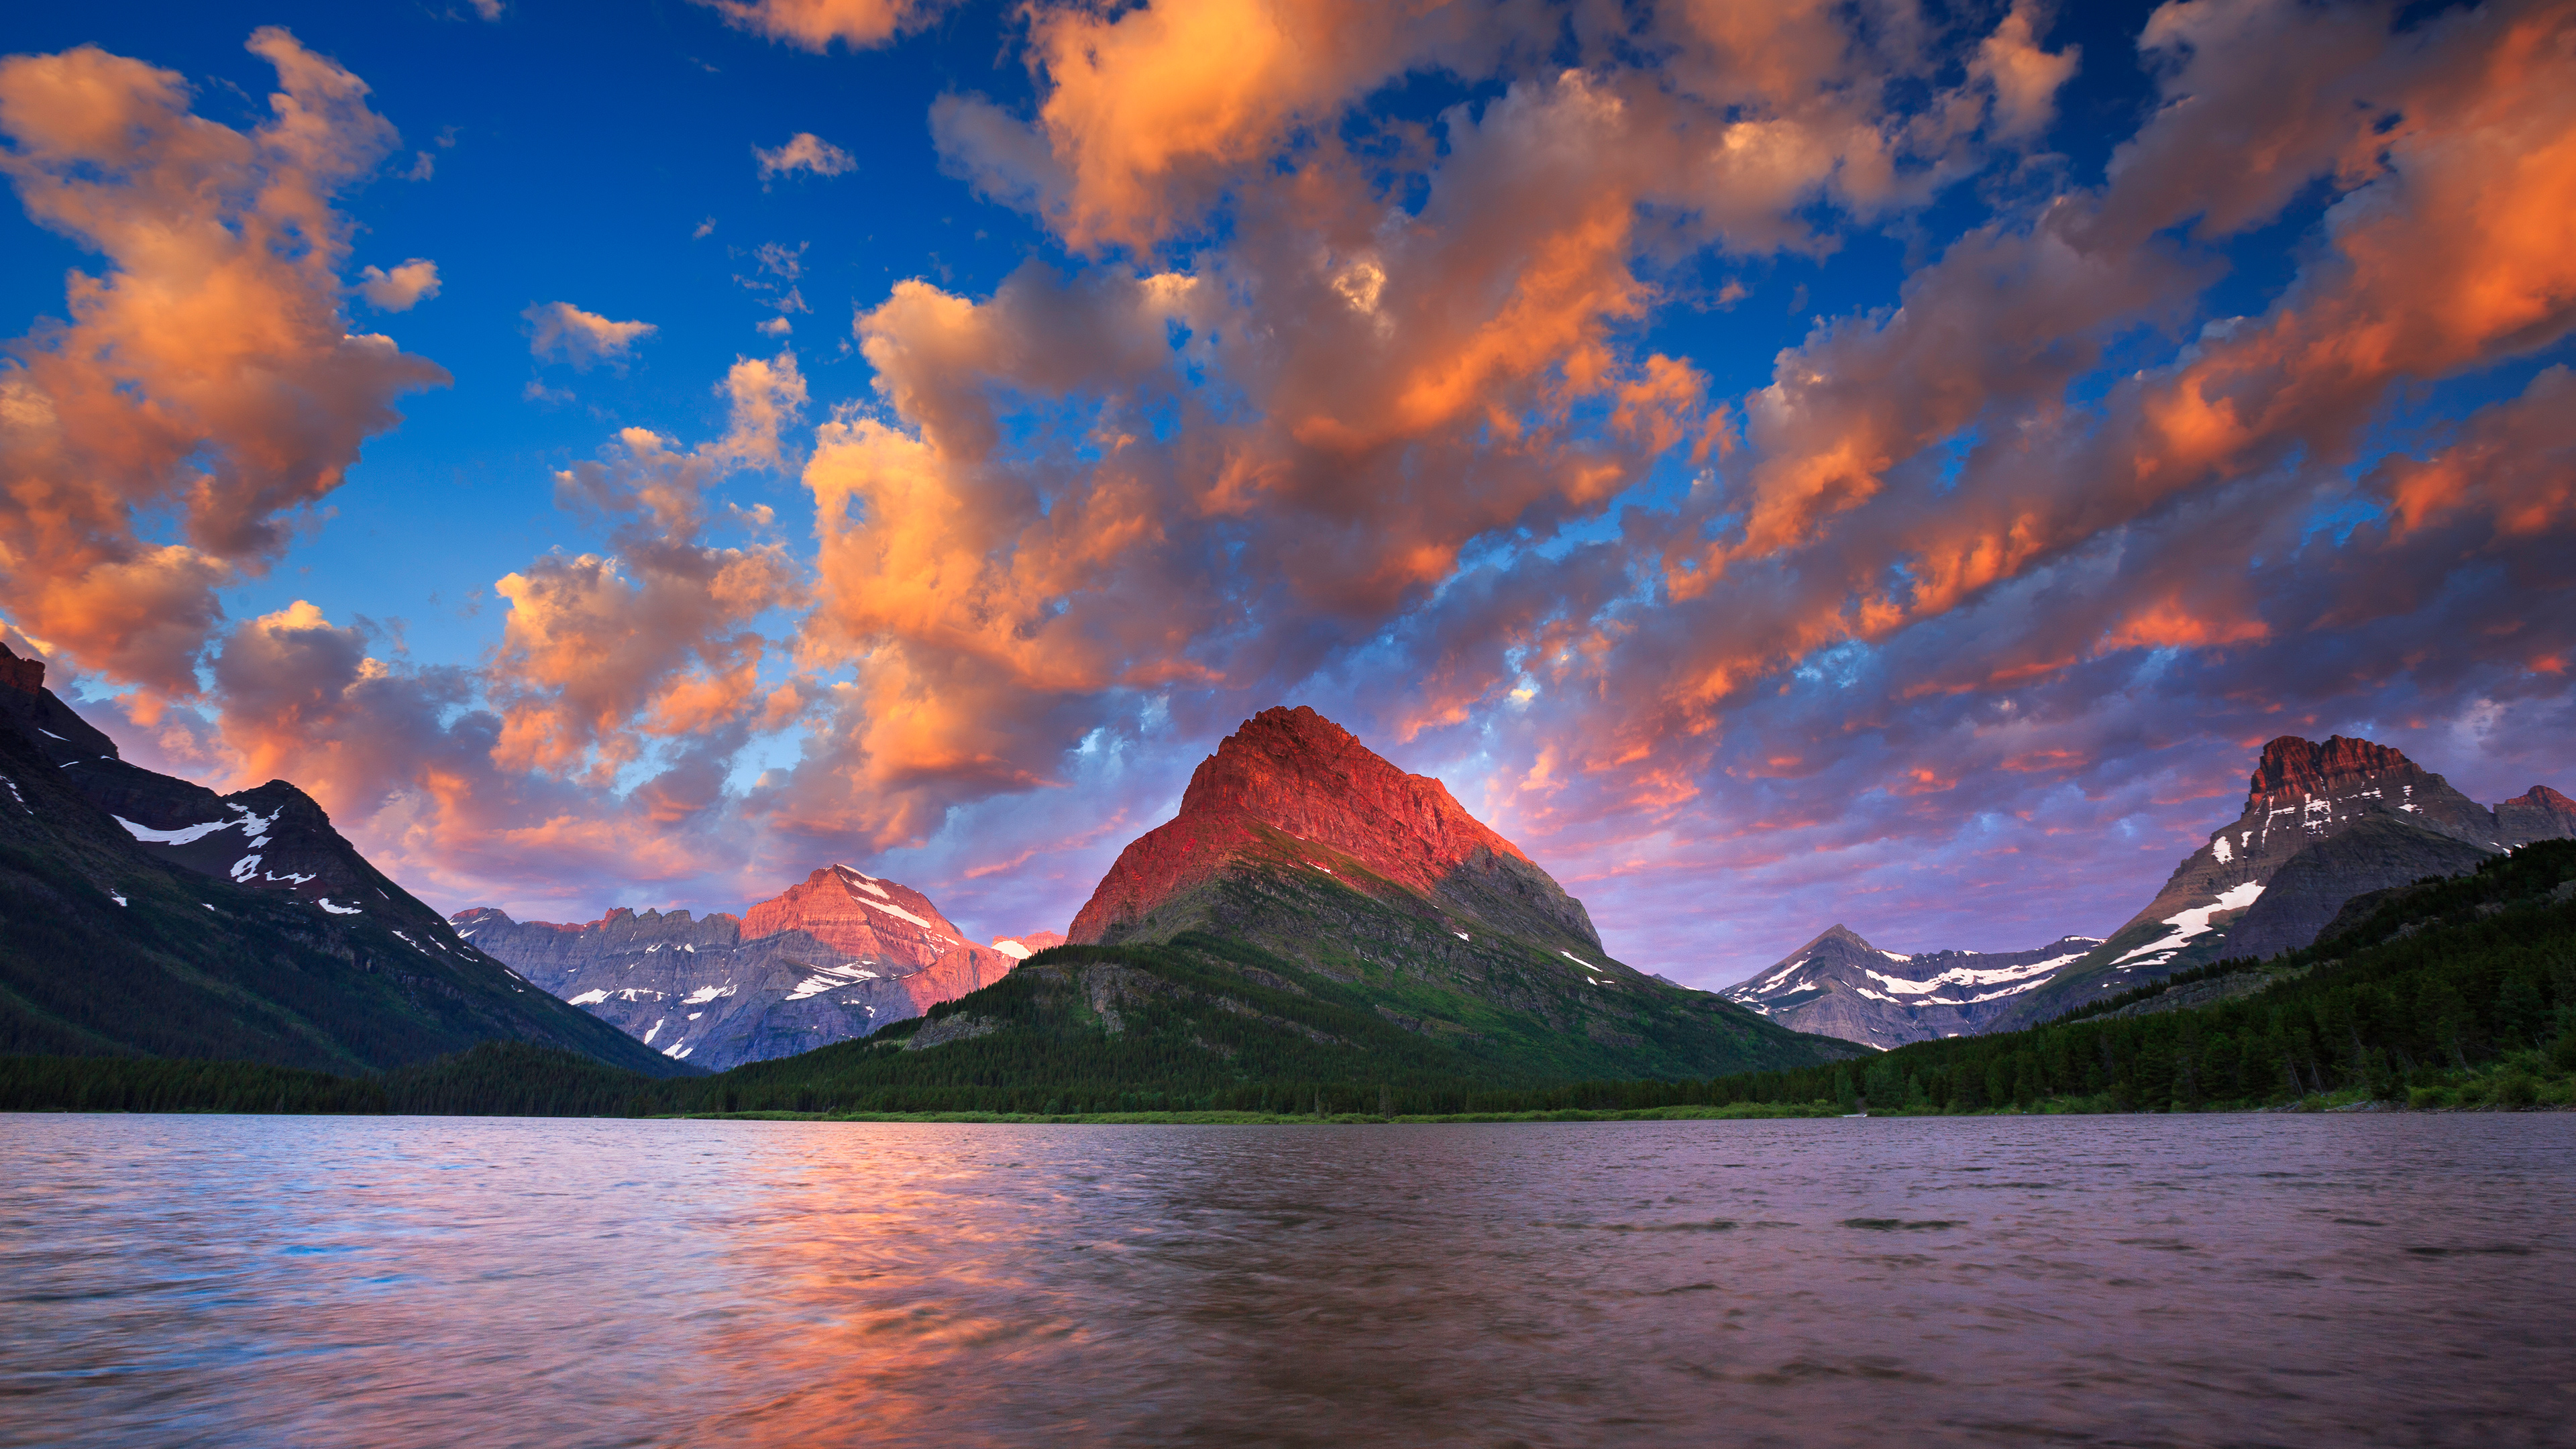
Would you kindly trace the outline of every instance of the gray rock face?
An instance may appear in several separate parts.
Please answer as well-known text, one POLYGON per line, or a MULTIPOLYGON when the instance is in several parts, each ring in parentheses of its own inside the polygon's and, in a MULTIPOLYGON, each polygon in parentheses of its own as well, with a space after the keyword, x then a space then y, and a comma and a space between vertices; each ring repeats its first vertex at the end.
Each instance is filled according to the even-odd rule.
POLYGON ((2495 808, 2498 831, 2505 846, 2518 846, 2543 839, 2576 838, 2576 800, 2544 785, 2535 785, 2522 796, 2500 802, 2495 808))
POLYGON ((586 926, 516 921, 496 908, 482 907, 452 916, 458 935, 510 965, 536 985, 611 1023, 667 1057, 715 1070, 799 1053, 872 1033, 881 1025, 921 1014, 903 973, 886 963, 842 952, 801 931, 785 931, 743 942, 738 918, 721 912, 694 920, 689 912, 615 910, 586 926))
POLYGON ((1950 950, 1911 956, 1880 950, 1839 923, 1764 972, 1721 994, 1792 1029, 1832 1036, 1885 1049, 1918 1041, 1978 1033, 2022 995, 2040 988, 2101 944, 2097 938, 2067 937, 2043 947, 2021 952, 1983 953, 1950 950))
POLYGON ((2226 956, 2261 959, 2310 946, 2347 901, 2362 894, 2405 885, 2429 876, 2447 876, 2472 870, 2493 852, 2401 819, 2371 817, 2294 855, 2271 878, 2259 899, 2225 935, 2226 956))

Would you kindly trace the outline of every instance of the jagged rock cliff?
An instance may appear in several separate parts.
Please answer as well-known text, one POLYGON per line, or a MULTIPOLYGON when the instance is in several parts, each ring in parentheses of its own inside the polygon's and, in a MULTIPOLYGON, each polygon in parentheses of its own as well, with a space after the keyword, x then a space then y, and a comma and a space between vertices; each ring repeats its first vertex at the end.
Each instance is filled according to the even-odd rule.
POLYGON ((862 1036, 997 981, 1017 963, 1008 953, 971 943, 924 895, 900 884, 835 864, 748 910, 743 917, 618 909, 586 925, 515 921, 494 907, 474 907, 451 918, 460 935, 513 965, 536 984, 609 1022, 674 1060, 719 1070, 862 1036))

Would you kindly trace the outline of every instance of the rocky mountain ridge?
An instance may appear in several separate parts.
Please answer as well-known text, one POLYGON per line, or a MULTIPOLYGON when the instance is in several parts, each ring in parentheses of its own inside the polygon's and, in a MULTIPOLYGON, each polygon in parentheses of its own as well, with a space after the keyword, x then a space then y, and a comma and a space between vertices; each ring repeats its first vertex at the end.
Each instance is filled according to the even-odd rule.
POLYGON ((1786 1026, 1885 1049, 1912 1042, 1977 1033, 2021 995, 2045 986, 2058 971, 2080 960, 2101 944, 2098 938, 2071 936, 2027 951, 1990 953, 1950 950, 1911 955, 1882 950, 1839 923, 1756 976, 1723 992, 1726 997, 1786 1026))
POLYGON ((2391 746, 2339 735, 2320 742, 2284 735, 2265 743, 2251 772, 2240 815, 2180 863, 2154 898, 2108 938, 2073 936, 2026 953, 1905 956, 1880 950, 1839 925, 1724 994, 1785 1024, 1883 1047, 1932 1037, 2020 1029, 2082 1004, 2227 956, 2265 957, 2308 946, 2350 898, 2432 876, 2459 875, 2493 854, 2541 839, 2576 837, 2576 803, 2545 785, 2491 808, 2477 803, 2391 746))
POLYGON ((998 981, 1020 958, 972 942, 919 891, 836 863, 747 910, 742 916, 614 909, 587 925, 516 921, 495 907, 475 907, 450 917, 459 934, 519 969, 534 983, 624 1031, 667 1057, 716 1070, 801 1052, 861 1036, 998 981))
POLYGON ((2284 735, 2266 743, 2250 776, 2240 815, 2179 863, 2155 897, 2092 953, 2015 1002, 1986 1029, 2007 1030, 2039 1023, 2072 1008, 2186 969, 2235 955, 2269 955, 2306 946, 2346 900, 2371 891, 2473 867, 2478 859, 2540 839, 2576 836, 2576 806, 2545 785, 2494 808, 2480 805, 2394 748, 2340 735, 2319 742, 2284 735))

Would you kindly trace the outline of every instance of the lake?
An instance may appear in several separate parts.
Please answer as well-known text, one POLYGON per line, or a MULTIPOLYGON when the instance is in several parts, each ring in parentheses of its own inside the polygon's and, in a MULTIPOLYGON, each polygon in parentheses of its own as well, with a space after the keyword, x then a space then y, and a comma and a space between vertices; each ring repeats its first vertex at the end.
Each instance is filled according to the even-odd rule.
POLYGON ((1535 1444, 2576 1444, 2576 1114, 2030 1118, 1231 1128, 162 1116, 0 1115, 0 1441, 74 1445, 1535 1444))

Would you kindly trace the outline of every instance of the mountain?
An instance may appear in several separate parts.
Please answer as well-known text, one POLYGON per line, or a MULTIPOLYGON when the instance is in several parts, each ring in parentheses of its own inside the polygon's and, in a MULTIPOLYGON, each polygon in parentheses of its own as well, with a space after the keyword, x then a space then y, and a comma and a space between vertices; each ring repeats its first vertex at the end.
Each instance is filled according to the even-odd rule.
POLYGON ((1077 916, 1068 935, 1076 944, 1152 938, 1180 920, 1197 918, 1199 893, 1225 876, 1236 861, 1271 853, 1280 835, 1348 854, 1380 878, 1443 911, 1469 916, 1528 940, 1598 952, 1601 942, 1584 908, 1512 844, 1466 813, 1440 781, 1399 771, 1338 726, 1302 706, 1270 709, 1249 720, 1195 771, 1178 816, 1129 844, 1077 916))
POLYGON ((997 981, 1017 963, 1010 953, 970 943, 927 897, 901 884, 834 864, 749 909, 742 916, 616 909, 586 925, 515 921, 497 908, 475 907, 450 917, 460 936, 509 963, 537 985, 613 1025, 665 1056, 715 1070, 794 1054, 869 1033, 997 981))
POLYGON ((1040 951, 1066 944, 1068 939, 1064 934, 1053 931, 1026 932, 1016 937, 998 937, 992 944, 995 949, 1021 961, 1040 951))
POLYGON ((2023 952, 1985 953, 1950 950, 1909 956, 1876 948, 1839 923, 1757 976, 1722 993, 1728 998, 1792 1029, 1823 1034, 1882 1048, 1979 1032, 2021 995, 2045 986, 2059 971, 2080 960, 2102 943, 2096 938, 2072 936, 2023 952))
POLYGON ((2541 786, 2494 809, 2480 805, 2393 748, 2339 735, 2320 743, 2285 735, 2263 746, 2240 815, 2179 864, 2155 898, 2094 951, 2010 1005, 1986 1029, 2004 1030, 2037 1024, 2070 1009, 2215 960, 2304 948, 2350 898, 2429 875, 2456 874, 2486 856, 2539 839, 2576 836, 2576 809, 2555 791, 2541 786))
POLYGON ((2224 935, 2224 956, 2264 959, 2313 944, 2349 899, 2431 877, 2445 877, 2468 873, 2496 852, 2389 815, 2369 815, 2293 854, 2265 883, 2260 897, 2224 935))
POLYGON ((2514 846, 2555 838, 2576 838, 2576 800, 2544 785, 2534 785, 2524 795, 2498 803, 2494 811, 2503 844, 2514 846))
MULTIPOLYGON (((1129 843, 1072 924, 1072 947, 1165 947, 1157 954, 1081 958, 1162 977, 1180 991, 1176 964, 1249 988, 1361 1009, 1443 1048, 1438 1071, 1497 1080, 1697 1076, 1848 1055, 1848 1045, 1790 1031, 1715 995, 1675 986, 1608 958, 1585 908, 1509 841, 1469 815, 1437 780, 1401 772, 1330 721, 1304 707, 1268 709, 1242 725, 1195 771, 1176 818, 1129 843)), ((1215 1002, 1203 984, 1157 1000, 1215 1002)), ((1086 984, 1056 999, 1079 1004, 1096 991, 1086 984)))
POLYGON ((320 806, 284 780, 227 796, 123 762, 115 745, 43 686, 44 665, 0 647, 0 1041, 0 1053, 226 1058, 337 1072, 384 1070, 502 1039, 567 1048, 616 1066, 665 1073, 681 1069, 553 998, 457 936, 437 914, 378 871, 334 829, 320 806))

